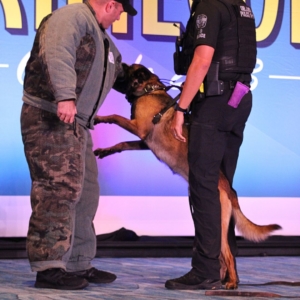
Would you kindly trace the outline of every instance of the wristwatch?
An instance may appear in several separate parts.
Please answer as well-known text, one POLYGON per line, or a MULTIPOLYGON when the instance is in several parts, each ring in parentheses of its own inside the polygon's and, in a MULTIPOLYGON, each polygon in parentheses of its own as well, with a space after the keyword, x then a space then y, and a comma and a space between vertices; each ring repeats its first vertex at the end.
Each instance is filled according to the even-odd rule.
POLYGON ((179 106, 177 102, 175 106, 175 111, 184 112, 182 113, 186 113, 189 111, 186 109, 184 109, 179 106))

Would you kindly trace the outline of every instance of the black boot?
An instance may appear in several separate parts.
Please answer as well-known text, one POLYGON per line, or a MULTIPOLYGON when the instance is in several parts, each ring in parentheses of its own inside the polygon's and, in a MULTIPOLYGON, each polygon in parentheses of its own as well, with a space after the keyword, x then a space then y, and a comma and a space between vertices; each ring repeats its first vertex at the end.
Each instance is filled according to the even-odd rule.
POLYGON ((54 269, 48 269, 44 271, 41 271, 37 272, 36 280, 35 285, 36 288, 47 288, 52 289, 69 290, 73 290, 82 289, 88 286, 88 281, 84 279, 68 273, 62 269, 56 268, 52 268, 54 269))
POLYGON ((114 274, 109 272, 99 270, 93 267, 87 270, 72 272, 68 273, 78 277, 86 279, 88 282, 95 283, 110 283, 114 281, 118 277, 114 274))
POLYGON ((169 289, 184 290, 195 290, 199 289, 204 290, 212 290, 221 289, 222 287, 221 281, 217 279, 208 279, 202 278, 198 276, 192 270, 185 274, 184 276, 166 281, 165 286, 165 287, 169 289))

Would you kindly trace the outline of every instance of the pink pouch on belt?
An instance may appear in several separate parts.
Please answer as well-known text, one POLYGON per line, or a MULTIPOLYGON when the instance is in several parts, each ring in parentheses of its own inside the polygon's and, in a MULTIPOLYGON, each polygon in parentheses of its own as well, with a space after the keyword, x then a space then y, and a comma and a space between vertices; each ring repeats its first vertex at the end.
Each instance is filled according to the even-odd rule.
POLYGON ((238 81, 228 102, 228 105, 233 106, 231 107, 237 108, 241 100, 245 94, 247 94, 250 89, 249 87, 238 81))

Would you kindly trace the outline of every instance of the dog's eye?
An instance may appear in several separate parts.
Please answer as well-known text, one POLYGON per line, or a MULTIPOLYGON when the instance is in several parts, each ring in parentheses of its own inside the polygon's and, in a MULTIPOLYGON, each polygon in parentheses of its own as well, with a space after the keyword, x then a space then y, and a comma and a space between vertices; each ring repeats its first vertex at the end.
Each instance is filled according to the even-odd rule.
POLYGON ((142 72, 142 75, 145 80, 148 80, 149 79, 151 75, 150 74, 152 73, 148 72, 142 72))
POLYGON ((139 83, 143 83, 144 81, 148 79, 146 75, 144 75, 146 74, 142 72, 138 74, 137 78, 139 83))
POLYGON ((140 83, 138 84, 142 84, 145 81, 149 80, 149 77, 150 79, 152 73, 147 69, 138 69, 140 70, 136 70, 133 74, 133 79, 137 80, 140 83))

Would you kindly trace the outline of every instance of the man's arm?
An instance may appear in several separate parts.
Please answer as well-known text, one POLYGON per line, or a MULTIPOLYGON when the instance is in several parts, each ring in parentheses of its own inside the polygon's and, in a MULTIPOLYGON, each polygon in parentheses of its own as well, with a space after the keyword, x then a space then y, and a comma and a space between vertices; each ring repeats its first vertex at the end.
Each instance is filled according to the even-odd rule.
MULTIPOLYGON (((187 73, 186 80, 184 84, 182 94, 178 103, 179 107, 183 109, 189 108, 188 107, 198 91, 207 73, 211 63, 214 52, 214 48, 205 45, 201 45, 196 47, 192 61, 187 73)), ((171 130, 173 131, 175 138, 185 143, 186 139, 182 136, 182 127, 184 120, 184 116, 182 112, 176 110, 173 120, 171 124, 171 130)))

